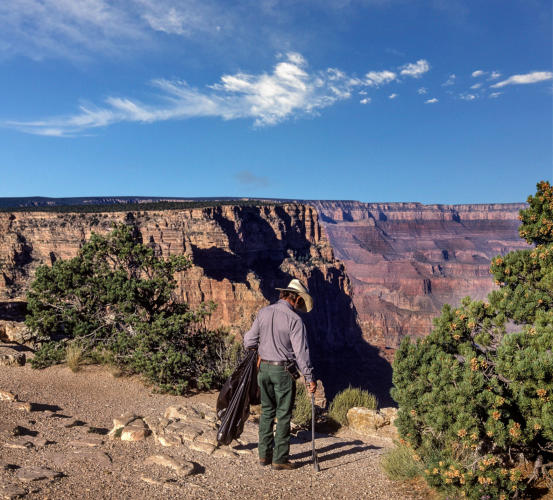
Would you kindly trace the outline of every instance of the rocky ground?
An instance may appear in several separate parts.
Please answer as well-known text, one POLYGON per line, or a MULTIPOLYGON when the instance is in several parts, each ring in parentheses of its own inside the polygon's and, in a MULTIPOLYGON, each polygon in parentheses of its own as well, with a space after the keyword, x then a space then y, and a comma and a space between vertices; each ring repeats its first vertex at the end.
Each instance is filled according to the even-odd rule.
POLYGON ((258 466, 256 451, 256 423, 248 422, 241 443, 233 443, 230 447, 214 450, 213 443, 215 393, 198 395, 188 398, 155 394, 135 378, 116 377, 103 367, 87 366, 75 374, 64 365, 36 371, 27 366, 0 366, 0 498, 56 499, 67 498, 99 499, 179 498, 211 498, 330 499, 346 498, 395 499, 428 499, 428 491, 416 484, 395 483, 386 479, 379 465, 382 454, 390 444, 386 441, 364 441, 346 432, 335 436, 318 434, 317 441, 321 472, 317 473, 312 469, 310 433, 299 432, 292 442, 292 459, 302 464, 298 470, 286 472, 258 466), (110 437, 114 418, 130 413, 119 424, 127 426, 110 437), (141 439, 137 441, 120 440, 125 437, 141 439))

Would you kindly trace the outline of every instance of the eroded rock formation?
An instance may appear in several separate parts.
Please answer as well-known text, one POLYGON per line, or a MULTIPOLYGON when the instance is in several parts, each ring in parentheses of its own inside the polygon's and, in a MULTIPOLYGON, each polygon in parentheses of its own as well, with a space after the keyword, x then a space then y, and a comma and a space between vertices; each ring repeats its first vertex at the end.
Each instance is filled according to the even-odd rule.
POLYGON ((370 360, 371 384, 356 383, 377 391, 376 386, 387 387, 390 377, 390 368, 369 345, 360 345, 361 335, 351 297, 351 287, 342 263, 336 260, 326 235, 322 232, 316 209, 303 204, 292 203, 258 207, 228 206, 179 210, 94 213, 63 213, 29 212, 0 213, 0 312, 21 308, 7 305, 13 301, 24 301, 26 292, 38 266, 73 257, 92 232, 107 233, 114 223, 124 222, 136 226, 144 243, 149 244, 159 255, 186 254, 192 258, 194 267, 177 275, 179 297, 193 306, 206 301, 214 301, 218 306, 208 322, 207 327, 227 327, 232 334, 241 335, 249 328, 258 309, 277 299, 276 286, 285 286, 293 276, 307 284, 316 301, 315 310, 306 317, 310 339, 321 377, 330 396, 343 385, 361 377, 361 372, 345 360, 351 353, 370 360))
POLYGON ((438 315, 443 303, 457 304, 467 294, 476 299, 484 299, 494 286, 489 270, 490 259, 497 255, 528 247, 518 235, 518 213, 524 204, 452 205, 424 205, 417 203, 373 203, 320 201, 312 203, 318 210, 337 258, 344 262, 353 288, 353 300, 358 313, 364 338, 373 345, 396 348, 404 335, 423 336, 430 332, 433 318, 438 315))

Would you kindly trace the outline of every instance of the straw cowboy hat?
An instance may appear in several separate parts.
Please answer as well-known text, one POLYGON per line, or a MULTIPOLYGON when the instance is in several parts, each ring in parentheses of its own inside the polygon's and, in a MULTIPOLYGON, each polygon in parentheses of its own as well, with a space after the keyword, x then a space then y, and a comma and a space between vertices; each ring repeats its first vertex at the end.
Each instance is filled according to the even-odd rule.
POLYGON ((276 288, 276 290, 293 292, 299 295, 303 300, 303 304, 298 305, 298 309, 303 312, 310 312, 313 307, 313 300, 310 294, 308 289, 297 279, 292 279, 286 288, 276 288))

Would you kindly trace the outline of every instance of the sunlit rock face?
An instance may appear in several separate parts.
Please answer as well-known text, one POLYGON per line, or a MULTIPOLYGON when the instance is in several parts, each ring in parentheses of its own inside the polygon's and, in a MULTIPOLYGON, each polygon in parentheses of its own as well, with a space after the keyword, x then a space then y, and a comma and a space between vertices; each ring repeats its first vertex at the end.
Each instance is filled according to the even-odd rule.
POLYGON ((336 257, 344 263, 353 288, 353 301, 357 311, 364 338, 373 345, 396 348, 404 335, 425 336, 431 331, 433 317, 438 315, 443 303, 458 304, 467 294, 476 299, 484 299, 494 286, 489 270, 489 261, 493 256, 528 247, 518 234, 518 214, 525 204, 425 205, 417 203, 366 203, 343 201, 321 201, 312 203, 318 210, 336 257))
POLYGON ((334 259, 333 251, 319 224, 317 211, 304 204, 285 204, 281 205, 255 207, 227 206, 197 209, 136 212, 73 213, 19 212, 0 214, 0 260, 3 264, 0 276, 0 302, 23 300, 38 264, 50 265, 58 259, 67 259, 74 256, 93 231, 106 234, 114 224, 123 222, 136 226, 142 240, 162 256, 187 254, 195 264, 187 271, 178 274, 177 296, 192 305, 212 300, 218 305, 207 326, 228 328, 231 332, 239 334, 249 328, 257 310, 277 298, 275 287, 284 287, 293 276, 305 281, 316 297, 316 309, 313 315, 314 337, 330 345, 340 345, 347 342, 356 321, 349 295, 350 286, 342 264, 334 259))

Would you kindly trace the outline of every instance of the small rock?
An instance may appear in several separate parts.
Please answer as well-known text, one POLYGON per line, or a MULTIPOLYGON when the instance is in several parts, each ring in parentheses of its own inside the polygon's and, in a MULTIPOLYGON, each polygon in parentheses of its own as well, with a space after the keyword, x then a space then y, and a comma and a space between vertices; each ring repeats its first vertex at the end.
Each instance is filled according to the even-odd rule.
POLYGON ((21 481, 25 482, 29 482, 47 479, 51 480, 58 477, 63 475, 59 472, 55 471, 45 467, 26 467, 19 469, 16 473, 16 477, 21 481))
POLYGON ((205 432, 204 432, 198 436, 198 437, 194 440, 198 442, 210 444, 216 447, 218 443, 217 438, 217 431, 213 430, 209 430, 205 432))
POLYGON ((182 444, 182 440, 181 439, 178 435, 172 434, 168 434, 162 433, 164 434, 159 434, 157 437, 158 442, 163 446, 168 447, 174 446, 178 446, 182 444))
POLYGON ((212 455, 217 458, 234 458, 238 456, 239 455, 232 450, 225 448, 218 448, 216 449, 215 449, 212 455))
POLYGON ((19 487, 10 485, 7 485, 0 488, 0 498, 6 500, 12 500, 24 497, 27 493, 26 490, 19 487))
POLYGON ((184 428, 178 432, 178 434, 182 439, 183 441, 187 441, 191 442, 193 441, 201 435, 202 431, 196 428, 190 427, 188 428, 184 428))
POLYGON ((14 436, 18 436, 24 434, 27 430, 27 429, 21 426, 13 424, 9 424, 0 422, 0 434, 6 434, 14 436))
POLYGON ((120 437, 122 441, 131 441, 131 442, 143 440, 150 434, 150 431, 145 427, 130 425, 132 426, 127 426, 123 428, 120 437))
POLYGON ((182 420, 199 419, 203 419, 205 415, 203 412, 199 411, 194 408, 190 407, 175 406, 171 406, 166 409, 164 416, 165 418, 173 420, 182 420))
POLYGON ((94 437, 91 436, 86 438, 77 440, 73 440, 68 443, 70 446, 79 447, 86 447, 91 448, 101 446, 104 442, 102 439, 94 437))
POLYGON ((98 450, 85 449, 78 449, 73 451, 73 457, 79 457, 93 461, 95 464, 107 467, 112 464, 112 460, 110 456, 106 453, 98 450))
POLYGON ((166 455, 158 454, 160 455, 154 455, 149 457, 145 460, 145 464, 154 464, 170 468, 174 470, 183 476, 187 476, 192 474, 194 470, 194 463, 184 460, 178 460, 173 458, 166 455))
POLYGON ((30 438, 21 438, 19 439, 5 442, 4 447, 12 449, 19 449, 26 450, 32 448, 34 446, 30 438))
POLYGON ((238 455, 249 456, 253 454, 252 450, 245 448, 240 445, 232 447, 233 452, 237 453, 238 455))
POLYGON ((15 406, 16 409, 19 410, 29 412, 33 411, 32 410, 32 403, 28 402, 17 402, 15 406))
POLYGON ((201 452, 210 455, 214 452, 215 448, 215 446, 205 443, 195 442, 191 442, 188 446, 190 450, 201 452))
POLYGON ((25 354, 9 347, 3 346, 0 349, 0 366, 21 366, 25 364, 26 360, 25 354))
POLYGON ((161 481, 150 477, 143 474, 140 479, 149 484, 157 486, 165 486, 164 481, 161 481))
POLYGON ((14 394, 8 391, 0 390, 0 401, 17 401, 17 395, 14 394))
POLYGON ((128 425, 135 420, 139 418, 137 415, 131 413, 127 413, 113 419, 113 427, 115 428, 119 428, 124 427, 128 425))
POLYGON ((34 447, 38 449, 45 447, 45 446, 50 442, 44 438, 38 437, 33 437, 28 439, 32 440, 31 441, 34 447))

